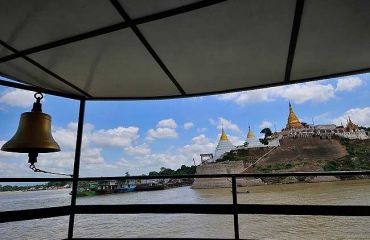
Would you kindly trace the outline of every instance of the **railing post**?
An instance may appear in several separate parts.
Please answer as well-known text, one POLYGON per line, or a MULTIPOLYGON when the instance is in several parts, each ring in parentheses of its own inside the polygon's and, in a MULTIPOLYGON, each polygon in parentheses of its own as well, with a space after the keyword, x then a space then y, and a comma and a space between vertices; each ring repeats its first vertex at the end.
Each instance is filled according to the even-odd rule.
POLYGON ((232 177, 232 195, 234 211, 234 229, 235 239, 239 239, 239 223, 238 219, 237 202, 237 192, 236 177, 234 174, 232 177))
POLYGON ((82 142, 83 126, 84 122, 85 106, 85 99, 81 99, 80 102, 79 113, 78 124, 77 135, 76 144, 75 155, 73 173, 73 183, 72 187, 71 204, 71 209, 69 221, 68 235, 68 239, 72 239, 73 237, 73 232, 75 215, 75 211, 77 192, 79 173, 80 164, 81 148, 82 142))

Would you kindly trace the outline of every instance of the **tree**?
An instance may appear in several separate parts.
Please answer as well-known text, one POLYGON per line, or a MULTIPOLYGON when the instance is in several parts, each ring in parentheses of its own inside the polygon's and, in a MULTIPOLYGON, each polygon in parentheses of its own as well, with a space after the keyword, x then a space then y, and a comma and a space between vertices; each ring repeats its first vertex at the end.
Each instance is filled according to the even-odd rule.
POLYGON ((265 145, 268 145, 268 141, 265 137, 264 139, 259 139, 260 142, 265 145))
POLYGON ((264 139, 266 139, 271 136, 272 136, 272 132, 270 128, 265 128, 261 130, 261 134, 262 132, 265 136, 264 137, 264 139))

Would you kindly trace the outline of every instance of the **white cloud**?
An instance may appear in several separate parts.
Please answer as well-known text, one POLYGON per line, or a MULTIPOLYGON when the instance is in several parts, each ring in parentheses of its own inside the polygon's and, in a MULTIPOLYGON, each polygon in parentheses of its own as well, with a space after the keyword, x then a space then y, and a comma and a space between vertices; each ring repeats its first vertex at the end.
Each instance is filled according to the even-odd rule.
POLYGON ((148 145, 146 144, 141 144, 143 145, 133 146, 129 146, 124 148, 127 154, 132 155, 146 155, 151 153, 151 151, 148 145))
POLYGON ((324 102, 334 97, 334 87, 330 84, 320 84, 316 82, 307 83, 291 85, 283 87, 279 87, 275 89, 277 95, 287 100, 291 100, 296 103, 300 104, 308 101, 317 102, 324 102))
POLYGON ((210 153, 214 152, 216 145, 217 144, 212 142, 203 134, 200 135, 192 138, 192 139, 191 143, 184 146, 178 149, 178 152, 185 155, 188 159, 197 158, 199 158, 199 154, 204 153, 210 153))
POLYGON ((363 83, 362 79, 361 79, 358 77, 347 77, 338 80, 337 83, 336 91, 350 91, 362 85, 363 83))
POLYGON ((206 132, 207 130, 207 128, 197 128, 197 132, 200 133, 206 132))
POLYGON ((129 127, 121 127, 121 126, 116 128, 104 130, 104 129, 93 132, 89 137, 92 143, 93 143, 99 146, 125 147, 132 145, 133 141, 135 141, 139 136, 138 131, 139 133, 139 129, 140 128, 131 126, 129 127))
POLYGON ((146 140, 151 141, 152 141, 155 139, 175 138, 179 137, 178 136, 177 131, 176 133, 177 124, 175 120, 171 118, 167 119, 164 119, 158 122, 155 129, 150 129, 148 130, 146 140))
POLYGON ((273 125, 272 123, 266 120, 262 121, 262 122, 259 126, 260 129, 269 128, 271 129, 273 125))
POLYGON ((230 120, 228 120, 222 117, 219 117, 217 122, 213 119, 209 119, 210 123, 217 126, 218 127, 216 128, 221 130, 223 127, 226 130, 230 130, 236 133, 240 133, 242 132, 237 124, 234 123, 230 120))
MULTIPOLYGON (((239 137, 240 136, 228 135, 228 138, 233 145, 235 146, 239 146, 244 144, 244 140, 239 137)), ((219 136, 220 138, 220 135, 219 136)))
POLYGON ((147 133, 147 140, 161 139, 170 138, 177 138, 178 136, 178 135, 175 129, 171 128, 157 128, 155 129, 149 129, 147 133))
POLYGON ((299 104, 310 101, 315 102, 324 102, 329 100, 335 97, 335 88, 330 84, 326 84, 314 82, 307 82, 309 83, 304 83, 285 86, 275 87, 234 93, 226 94, 219 96, 218 95, 218 99, 225 101, 232 101, 242 106, 249 104, 264 102, 269 102, 274 101, 279 98, 292 101, 299 104))
POLYGON ((348 117, 350 117, 352 121, 353 122, 358 125, 361 126, 370 127, 370 107, 367 107, 363 108, 354 108, 350 109, 347 111, 341 116, 337 118, 332 121, 334 124, 339 125, 342 123, 345 125, 347 121, 348 117))
POLYGON ((2 103, 12 107, 21 107, 25 108, 30 107, 32 106, 35 100, 34 97, 34 92, 18 89, 13 89, 9 91, 5 91, 1 97, 0 95, 0 103, 2 103))
POLYGON ((191 122, 186 122, 188 123, 184 123, 183 127, 186 131, 187 130, 193 127, 195 125, 191 122))
POLYGON ((157 127, 158 128, 177 128, 177 124, 175 120, 171 118, 169 119, 165 119, 158 122, 157 127))
POLYGON ((257 103, 262 102, 268 102, 273 101, 275 100, 273 94, 272 88, 269 88, 265 89, 261 89, 234 93, 224 94, 218 97, 220 100, 231 101, 243 106, 249 104, 257 103))

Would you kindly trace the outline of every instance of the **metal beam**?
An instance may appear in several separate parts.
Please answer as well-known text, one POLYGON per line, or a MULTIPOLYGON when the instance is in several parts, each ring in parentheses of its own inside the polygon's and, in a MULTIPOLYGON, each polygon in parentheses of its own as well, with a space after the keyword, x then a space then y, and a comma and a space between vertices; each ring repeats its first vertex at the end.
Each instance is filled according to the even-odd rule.
MULTIPOLYGON (((0 78, 0 85, 3 86, 10 87, 27 90, 36 92, 40 92, 56 96, 68 98, 78 100, 82 99, 85 97, 76 95, 64 93, 52 90, 49 90, 41 87, 28 85, 23 84, 19 83, 2 80, 0 78)), ((0 73, 0 75, 6 76, 5 75, 0 73)), ((12 80, 12 77, 8 77, 11 78, 12 80)))
POLYGON ((111 0, 111 2, 116 9, 125 21, 129 23, 130 27, 154 59, 161 68, 172 82, 181 94, 182 95, 186 95, 185 91, 184 90, 164 63, 156 52, 149 43, 142 33, 135 24, 133 24, 132 20, 130 17, 118 1, 119 0, 111 0))
POLYGON ((68 182, 72 181, 72 178, 0 178, 0 182, 68 182))
MULTIPOLYGON (((146 179, 170 179, 193 178, 231 178, 235 175, 235 178, 258 177, 258 178, 265 177, 278 177, 301 176, 358 176, 364 175, 365 176, 370 176, 370 170, 363 171, 343 171, 321 172, 292 172, 270 173, 254 173, 232 174, 214 174, 180 175, 175 176, 171 175, 149 176, 123 176, 101 177, 79 177, 77 181, 92 181, 111 180, 146 179)), ((58 181, 71 181, 71 178, 0 178, 0 182, 35 182, 58 181)))
POLYGON ((83 129, 85 110, 85 100, 80 100, 79 116, 78 121, 77 137, 76 141, 75 158, 74 162, 73 179, 72 191, 71 202, 71 209, 69 221, 68 236, 69 240, 73 237, 73 232, 75 215, 74 211, 76 206, 76 202, 77 192, 79 177, 80 161, 81 151, 82 141, 83 129))
POLYGON ((72 211, 76 214, 201 214, 224 215, 233 215, 235 211, 239 214, 253 214, 276 215, 324 216, 370 216, 370 206, 354 205, 294 205, 272 204, 237 204, 235 209, 234 204, 131 204, 127 205, 83 205, 75 206, 73 210, 71 206, 52 207, 50 208, 33 209, 10 211, 0 212, 0 223, 46 218, 69 215, 72 211))
POLYGON ((293 63, 296 46, 299 32, 301 21, 303 10, 304 4, 304 0, 297 0, 296 3, 295 11, 292 28, 291 36, 289 46, 287 61, 285 73, 285 82, 291 81, 290 80, 290 78, 292 66, 293 63))
POLYGON ((342 205, 295 205, 273 204, 237 204, 235 209, 233 204, 129 204, 127 205, 82 205, 76 206, 75 211, 76 214, 202 214, 233 215, 235 211, 239 214, 256 214, 279 215, 301 215, 324 216, 370 216, 370 206, 342 205))
POLYGON ((234 233, 235 239, 239 239, 239 224, 237 208, 237 191, 236 176, 232 176, 232 195, 234 211, 234 233))
POLYGON ((278 177, 301 176, 354 176, 363 175, 370 176, 370 170, 364 171, 343 171, 321 172, 292 172, 270 173, 254 173, 232 174, 213 174, 179 175, 173 176, 169 175, 153 176, 126 176, 104 177, 85 177, 79 178, 79 181, 89 181, 110 180, 116 180, 139 179, 170 179, 193 178, 230 178, 234 176, 237 178, 254 177, 260 178, 263 177, 278 177))
POLYGON ((70 206, 63 206, 61 207, 53 207, 49 208, 33 209, 22 210, 10 211, 0 212, 0 223, 19 221, 30 220, 35 219, 48 218, 68 215, 70 212, 70 206))
MULTIPOLYGON (((26 56, 21 56, 23 59, 30 63, 44 72, 52 76, 56 79, 74 89, 82 94, 87 97, 93 97, 81 89, 63 78, 45 67, 32 59, 26 56)), ((6 43, 4 41, 0 40, 0 44, 9 50, 15 53, 19 53, 19 51, 6 43)))

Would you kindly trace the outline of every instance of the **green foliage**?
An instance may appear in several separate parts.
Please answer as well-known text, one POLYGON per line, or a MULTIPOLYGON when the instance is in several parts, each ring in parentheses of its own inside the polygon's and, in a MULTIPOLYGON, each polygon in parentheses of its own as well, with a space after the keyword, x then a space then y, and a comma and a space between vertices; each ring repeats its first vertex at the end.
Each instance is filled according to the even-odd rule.
POLYGON ((289 169, 293 167, 293 165, 289 163, 275 163, 273 164, 257 166, 257 171, 259 172, 266 173, 270 173, 274 171, 285 170, 289 169))
POLYGON ((322 168, 326 171, 342 171, 365 170, 370 170, 370 140, 352 140, 345 138, 340 138, 340 143, 347 149, 348 155, 340 159, 334 161, 330 161, 326 163, 322 168))
POLYGON ((149 176, 154 176, 167 175, 171 176, 178 175, 191 175, 195 174, 196 170, 196 166, 191 166, 189 167, 185 165, 182 165, 179 169, 175 170, 173 170, 169 168, 161 167, 159 172, 153 171, 149 172, 149 176))
POLYGON ((31 185, 22 186, 12 185, 4 185, 6 186, 0 185, 0 192, 5 191, 26 191, 32 188, 38 189, 39 188, 43 188, 45 189, 49 187, 62 187, 66 185, 67 184, 71 184, 71 182, 49 182, 45 184, 31 185))
POLYGON ((241 149, 237 150, 233 150, 224 154, 222 158, 216 160, 216 162, 233 161, 237 161, 244 160, 246 156, 250 155, 249 154, 249 151, 246 149, 241 149))
POLYGON ((265 135, 264 139, 265 138, 266 139, 271 136, 272 136, 272 132, 270 128, 266 128, 262 129, 260 133, 266 134, 265 135))
POLYGON ((259 139, 260 142, 265 145, 268 145, 268 141, 265 137, 264 139, 259 139))

